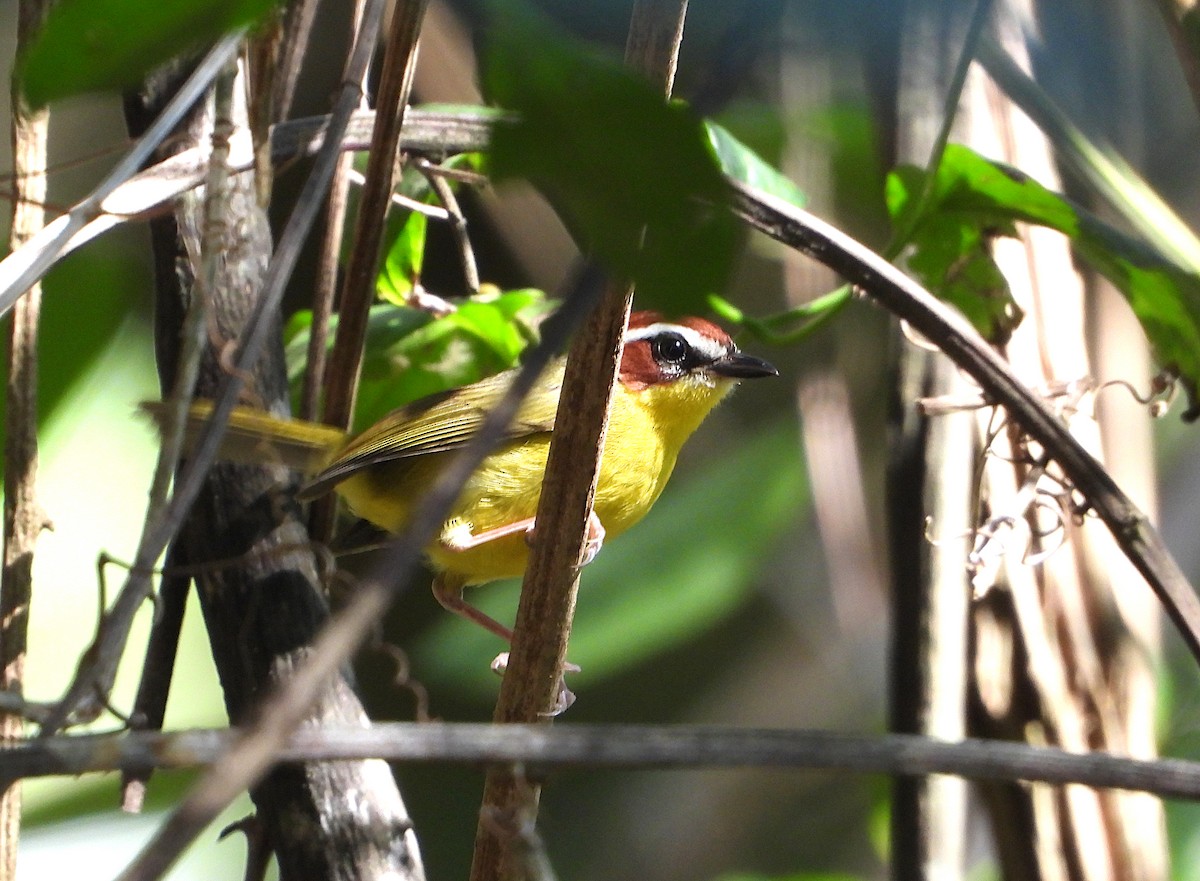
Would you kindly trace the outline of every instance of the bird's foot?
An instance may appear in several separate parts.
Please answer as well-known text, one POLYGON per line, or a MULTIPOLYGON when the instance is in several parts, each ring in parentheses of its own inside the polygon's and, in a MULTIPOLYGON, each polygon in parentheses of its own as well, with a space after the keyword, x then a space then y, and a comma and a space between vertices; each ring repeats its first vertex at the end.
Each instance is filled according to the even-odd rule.
MULTIPOLYGON (((539 714, 546 718, 553 718, 565 712, 576 700, 576 696, 567 686, 565 682, 565 674, 581 672, 579 666, 569 662, 564 662, 563 673, 559 680, 557 693, 553 707, 547 712, 539 714)), ((491 665, 492 671, 498 675, 503 675, 507 668, 509 657, 509 652, 502 652, 496 656, 491 665)))

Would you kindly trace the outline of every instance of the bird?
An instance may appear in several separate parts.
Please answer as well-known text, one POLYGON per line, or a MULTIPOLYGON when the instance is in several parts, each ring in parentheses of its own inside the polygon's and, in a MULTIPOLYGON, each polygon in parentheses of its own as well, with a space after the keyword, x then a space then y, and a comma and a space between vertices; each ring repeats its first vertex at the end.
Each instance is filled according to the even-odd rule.
MULTIPOLYGON (((669 321, 656 311, 633 311, 623 342, 583 563, 594 557, 603 543, 623 533, 647 514, 667 484, 682 446, 710 412, 741 380, 778 375, 777 369, 763 359, 741 352, 724 329, 698 316, 669 321)), ((424 494, 458 450, 468 442, 514 379, 512 369, 469 385, 408 403, 356 435, 319 423, 283 419, 248 407, 234 408, 220 456, 241 461, 275 461, 295 467, 309 475, 296 494, 302 502, 336 491, 353 514, 391 533, 401 533, 424 494)), ((519 408, 501 443, 488 455, 466 483, 436 538, 424 551, 434 573, 433 593, 442 606, 511 643, 512 630, 464 600, 464 588, 524 574, 564 374, 565 358, 551 361, 519 408)), ((188 430, 195 432, 212 408, 201 403, 192 408, 188 430)), ((162 423, 162 404, 145 406, 162 423)))

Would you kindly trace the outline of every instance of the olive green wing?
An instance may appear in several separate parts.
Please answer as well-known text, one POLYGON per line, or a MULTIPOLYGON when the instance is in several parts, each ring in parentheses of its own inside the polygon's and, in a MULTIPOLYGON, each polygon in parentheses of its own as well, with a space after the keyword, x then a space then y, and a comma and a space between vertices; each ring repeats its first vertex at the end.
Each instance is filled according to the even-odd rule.
MULTIPOLYGON (((360 471, 378 464, 454 450, 462 447, 477 433, 486 416, 496 405, 511 384, 517 371, 507 371, 468 386, 424 398, 394 411, 350 441, 336 453, 325 469, 313 477, 298 493, 300 500, 319 496, 360 471)), ((505 434, 505 439, 513 439, 552 431, 564 367, 560 359, 549 366, 522 404, 505 434)))

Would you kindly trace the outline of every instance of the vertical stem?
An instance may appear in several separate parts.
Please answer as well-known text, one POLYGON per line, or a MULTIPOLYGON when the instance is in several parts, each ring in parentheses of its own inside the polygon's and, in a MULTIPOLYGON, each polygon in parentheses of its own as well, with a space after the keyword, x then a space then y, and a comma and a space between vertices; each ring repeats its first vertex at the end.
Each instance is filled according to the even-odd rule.
MULTIPOLYGON (((603 451, 612 394, 616 385, 619 360, 634 289, 627 283, 609 283, 602 299, 576 335, 568 356, 552 441, 536 517, 538 528, 521 592, 509 658, 493 718, 499 723, 546 722, 555 712, 579 583, 578 572, 603 451)), ((527 875, 516 833, 536 820, 540 786, 521 779, 510 769, 497 768, 487 773, 470 877, 472 881, 515 881, 527 875)), ((638 0, 632 15, 625 62, 664 90, 669 99, 688 0, 638 0)))
POLYGON ((368 164, 351 256, 346 271, 337 336, 330 364, 330 379, 324 417, 331 424, 348 427, 351 421, 369 310, 374 298, 374 282, 377 271, 386 216, 390 203, 399 138, 411 86, 421 22, 427 0, 404 0, 394 11, 376 104, 376 115, 368 164))
MULTIPOLYGON (((337 288, 338 272, 350 187, 349 174, 353 166, 353 153, 342 153, 340 157, 331 183, 327 201, 325 228, 317 267, 306 366, 302 387, 299 414, 302 419, 313 421, 319 418, 321 403, 320 397, 326 374, 329 327, 337 288)), ((362 15, 363 0, 356 0, 352 24, 352 34, 358 31, 362 15)), ((366 93, 365 77, 362 92, 366 93)))
MULTIPOLYGON (((393 10, 376 103, 376 114, 366 175, 355 231, 353 247, 346 269, 336 337, 329 364, 324 419, 329 424, 349 428, 359 380, 370 308, 374 300, 374 289, 387 213, 391 200, 400 134, 416 65, 418 38, 428 0, 403 0, 393 10)), ((310 531, 316 541, 328 538, 333 531, 334 503, 332 497, 314 504, 310 520, 310 531)))
MULTIPOLYGON (((4 500, 3 572, 0 576, 0 688, 9 691, 21 691, 26 650, 34 549, 39 532, 46 526, 46 518, 36 500, 37 442, 37 332, 40 314, 41 288, 37 283, 14 305, 8 347, 4 500)), ((14 164, 14 200, 9 246, 13 251, 42 228, 44 221, 48 116, 45 110, 33 111, 25 103, 14 80, 12 92, 12 141, 14 164)), ((0 796, 0 880, 15 879, 17 850, 20 830, 21 791, 19 782, 11 782, 0 796)), ((45 15, 42 0, 21 0, 18 13, 18 53, 22 50, 45 15)), ((21 738, 24 733, 23 719, 16 715, 0 716, 0 742, 21 738)))

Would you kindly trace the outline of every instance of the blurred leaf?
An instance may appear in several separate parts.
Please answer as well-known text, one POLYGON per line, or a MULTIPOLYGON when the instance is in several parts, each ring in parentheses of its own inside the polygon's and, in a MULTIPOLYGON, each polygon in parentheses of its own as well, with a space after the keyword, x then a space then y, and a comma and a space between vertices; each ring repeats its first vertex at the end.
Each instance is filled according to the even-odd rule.
POLYGON ((34 107, 84 92, 120 88, 140 83, 146 73, 172 58, 211 41, 236 28, 259 20, 277 5, 277 0, 173 0, 151 4, 141 0, 65 0, 52 6, 44 26, 20 63, 19 75, 26 98, 34 107))
POLYGON ((726 128, 708 120, 705 125, 711 143, 724 172, 732 178, 783 200, 798 207, 803 207, 806 201, 803 193, 794 183, 730 133, 726 128))
POLYGON ((714 881, 862 881, 862 877, 843 873, 813 872, 802 872, 793 874, 777 875, 770 875, 758 873, 727 873, 719 876, 714 881))
MULTIPOLYGON (((501 293, 486 284, 477 296, 459 304, 455 312, 436 318, 424 311, 390 303, 372 307, 368 323, 366 353, 355 411, 355 426, 361 430, 395 408, 430 394, 465 385, 516 365, 520 353, 536 336, 536 324, 548 307, 543 293, 535 289, 522 289, 501 293)), ((311 316, 305 311, 289 321, 285 351, 290 381, 297 390, 306 360, 311 316)), ((331 330, 336 329, 336 315, 331 322, 331 330)))
POLYGON ((909 264, 931 290, 957 305, 987 338, 1002 342, 1011 330, 1015 307, 986 249, 988 236, 1015 235, 1015 221, 1050 227, 1070 237, 1078 255, 1122 291, 1140 322, 1161 365, 1179 375, 1190 400, 1184 419, 1194 420, 1200 413, 1200 277, 1173 263, 1154 248, 1119 231, 1015 169, 983 158, 964 146, 950 144, 931 186, 923 170, 906 166, 890 174, 887 186, 887 205, 898 230, 906 230, 915 249, 909 264), (931 187, 921 216, 915 216, 924 187, 931 187))
POLYGON ((409 211, 399 233, 391 243, 386 253, 383 268, 377 279, 376 289, 381 298, 396 305, 402 305, 421 276, 426 241, 427 217, 416 211, 409 211))
POLYGON ((644 81, 613 60, 598 57, 517 0, 491 0, 491 44, 485 54, 484 82, 489 98, 520 117, 497 126, 493 139, 492 167, 495 178, 527 177, 546 190, 590 249, 616 273, 637 281, 644 300, 674 312, 694 311, 698 298, 725 285, 739 230, 725 206, 726 186, 701 122, 682 106, 669 104, 644 81))
MULTIPOLYGON (((806 502, 806 479, 793 424, 766 430, 685 481, 672 483, 646 520, 606 546, 584 573, 569 653, 570 660, 583 668, 570 682, 579 686, 627 671, 655 655, 697 637, 737 609, 746 600, 775 543, 793 527, 806 502)), ((493 694, 497 683, 487 664, 502 647, 492 635, 454 616, 446 615, 412 647, 422 680, 431 686, 493 694)), ((513 619, 520 584, 512 581, 480 587, 470 601, 502 621, 513 619)))

